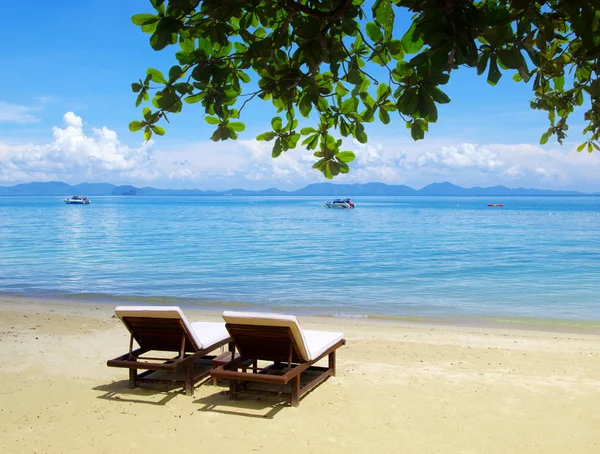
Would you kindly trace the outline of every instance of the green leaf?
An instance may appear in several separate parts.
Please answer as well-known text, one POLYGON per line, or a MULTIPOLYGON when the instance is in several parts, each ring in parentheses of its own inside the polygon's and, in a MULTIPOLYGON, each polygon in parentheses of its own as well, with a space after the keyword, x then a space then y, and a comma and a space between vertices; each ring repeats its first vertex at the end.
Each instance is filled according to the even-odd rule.
POLYGON ((241 71, 237 71, 236 73, 242 82, 247 83, 249 83, 251 80, 250 76, 248 76, 245 72, 241 71))
POLYGON ((340 161, 347 163, 348 162, 352 162, 355 158, 355 154, 351 151, 344 151, 336 153, 335 157, 340 161))
POLYGON ((141 130, 143 126, 144 128, 145 123, 140 121, 131 121, 129 125, 129 129, 131 132, 135 132, 141 130))
POLYGON ((434 101, 440 104, 445 104, 450 102, 450 98, 440 89, 437 87, 433 87, 429 92, 434 101))
POLYGON ((333 174, 330 166, 331 162, 329 161, 328 160, 325 164, 325 165, 321 170, 323 171, 324 175, 327 179, 332 179, 334 175, 333 174))
MULTIPOLYGON (((313 164, 312 168, 320 170, 326 165, 327 161, 327 159, 326 158, 322 158, 314 164, 313 164)), ((314 154, 317 155, 317 153, 314 154)))
POLYGON ((310 100, 310 98, 307 92, 305 92, 300 96, 299 103, 299 108, 301 115, 307 118, 308 118, 310 113, 312 109, 312 104, 310 100))
POLYGON ((501 72, 499 70, 495 56, 490 57, 490 64, 487 81, 490 85, 495 86, 502 76, 501 72))
POLYGON ((142 85, 138 83, 133 83, 131 84, 132 90, 135 94, 136 93, 140 92, 142 89, 142 85))
POLYGON ((275 142, 272 151, 272 157, 275 158, 276 158, 281 155, 281 154, 283 150, 281 142, 281 139, 278 137, 275 142))
POLYGON ((149 141, 150 140, 152 136, 152 132, 149 126, 146 126, 144 129, 144 139, 145 141, 149 141))
POLYGON ((407 88, 404 92, 400 98, 398 102, 398 108, 401 113, 411 116, 415 114, 417 110, 418 106, 418 90, 415 88, 407 88))
POLYGON ((310 127, 306 127, 301 129, 301 134, 303 135, 307 135, 312 134, 317 132, 314 128, 310 127))
POLYGON ((163 15, 165 11, 164 2, 165 0, 150 0, 150 2, 155 9, 160 13, 163 13, 163 15))
POLYGON ((422 140, 428 128, 427 126, 427 122, 426 122, 422 120, 417 120, 413 121, 410 128, 411 130, 411 137, 415 140, 422 140))
POLYGON ((543 145, 547 143, 550 135, 547 131, 546 133, 543 133, 540 139, 540 144, 543 145))
POLYGON ((377 42, 381 41, 383 38, 383 34, 379 26, 374 22, 370 22, 366 24, 366 32, 368 36, 372 41, 377 42))
POLYGON ((357 112, 358 106, 358 99, 353 97, 354 98, 349 98, 344 101, 341 106, 340 111, 343 114, 348 114, 357 112))
POLYGON ((223 141, 228 139, 231 135, 232 134, 236 134, 224 125, 218 125, 220 126, 216 129, 211 137, 212 140, 216 142, 217 141, 223 141))
POLYGON ((162 136, 165 134, 165 130, 163 127, 156 125, 151 125, 151 127, 152 131, 158 135, 162 136))
POLYGON ((189 54, 193 52, 195 48, 195 39, 192 39, 180 37, 179 43, 181 48, 185 53, 189 54))
POLYGON ((481 55, 477 64, 477 73, 478 75, 482 75, 485 71, 490 57, 490 53, 488 52, 483 52, 481 55))
POLYGON ((438 117, 437 108, 435 104, 428 91, 426 91, 424 87, 420 87, 419 94, 418 105, 420 116, 427 120, 428 122, 435 123, 438 117))
POLYGON ((343 97, 349 93, 349 90, 344 87, 339 81, 336 85, 336 94, 341 97, 343 97))
POLYGON ((380 102, 384 101, 391 93, 391 91, 389 87, 384 83, 380 83, 377 88, 376 97, 377 95, 377 101, 380 102))
POLYGON ((327 165, 329 167, 329 171, 333 177, 339 174, 340 172, 339 168, 339 164, 335 161, 329 161, 327 164, 327 165))
POLYGON ((364 126, 360 123, 357 123, 356 126, 355 133, 355 137, 357 141, 363 144, 367 144, 368 138, 364 130, 364 126))
POLYGON ((183 101, 189 104, 193 104, 198 102, 202 100, 205 96, 205 94, 203 93, 197 93, 186 97, 182 100, 185 100, 183 101))
POLYGON ((266 133, 259 134, 256 138, 256 140, 263 141, 269 141, 276 137, 276 133, 272 132, 264 132, 266 133))
POLYGON ((160 21, 160 17, 155 15, 149 14, 138 14, 133 16, 132 16, 131 20, 133 24, 140 26, 147 25, 160 21))
POLYGON ((138 107, 141 105, 142 101, 149 99, 147 93, 143 90, 137 97, 135 105, 138 107))
POLYGON ((143 111, 142 111, 144 118, 146 121, 150 121, 152 116, 151 109, 148 107, 144 107, 143 111))
POLYGON ((147 75, 151 76, 151 80, 158 83, 165 84, 167 83, 162 73, 158 70, 153 68, 149 68, 147 71, 147 75))
POLYGON ((228 125, 230 129, 234 130, 232 131, 240 132, 245 130, 245 124, 241 122, 230 122, 228 125))
POLYGON ((378 112, 378 115, 381 122, 386 125, 390 123, 390 117, 388 111, 385 110, 380 108, 378 112))
POLYGON ((280 131, 282 128, 282 118, 278 116, 272 118, 271 123, 273 130, 278 131, 280 131))
POLYGON ((376 21, 379 24, 384 28, 386 38, 388 38, 392 35, 395 16, 394 11, 392 7, 391 0, 376 0, 372 8, 372 11, 376 21))
POLYGON ((217 125, 221 124, 221 120, 220 119, 215 117, 208 116, 204 118, 206 119, 205 120, 208 124, 217 125))
POLYGON ((520 53, 515 47, 508 49, 499 49, 497 54, 499 62, 500 62, 507 68, 514 69, 518 69, 524 62, 523 58, 520 53))
POLYGON ((399 40, 390 40, 392 41, 388 42, 386 46, 392 56, 395 60, 401 60, 404 56, 404 48, 401 41, 399 40))
POLYGON ((340 173, 346 174, 347 173, 348 173, 350 169, 348 165, 344 162, 338 162, 340 173))
POLYGON ((565 81, 565 80, 564 76, 559 76, 552 79, 554 84, 554 89, 558 91, 562 91, 564 87, 565 81))
POLYGON ((213 51, 213 47, 209 39, 201 38, 199 39, 198 40, 198 46, 197 48, 200 53, 203 57, 209 57, 213 51))
POLYGON ((171 81, 175 81, 180 78, 184 73, 181 67, 177 65, 170 67, 169 74, 169 78, 171 81))
POLYGON ((577 152, 582 152, 586 145, 586 142, 585 142, 581 144, 577 147, 577 152))
POLYGON ((420 34, 417 30, 416 22, 413 22, 410 28, 402 38, 402 44, 407 54, 413 54, 418 52, 423 46, 423 41, 420 34))
POLYGON ((312 150, 316 149, 319 143, 320 135, 318 134, 314 134, 314 135, 307 137, 302 143, 302 145, 305 145, 308 150, 312 150))

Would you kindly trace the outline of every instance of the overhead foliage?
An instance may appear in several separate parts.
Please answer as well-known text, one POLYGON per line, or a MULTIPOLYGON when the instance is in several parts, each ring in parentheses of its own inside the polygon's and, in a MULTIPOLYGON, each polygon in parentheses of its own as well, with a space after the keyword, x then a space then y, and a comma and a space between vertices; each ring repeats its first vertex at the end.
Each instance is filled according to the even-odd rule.
POLYGON ((155 13, 134 15, 132 21, 150 36, 150 44, 157 52, 172 45, 178 63, 165 74, 155 68, 148 69, 146 77, 131 85, 137 95, 137 107, 151 98, 151 107, 143 107, 143 120, 130 122, 131 131, 143 130, 146 139, 166 132, 157 122, 181 111, 184 104, 201 104, 207 122, 215 127, 211 140, 236 139, 245 126, 241 120, 245 106, 257 98, 271 102, 279 114, 271 120, 271 129, 256 138, 273 142, 273 158, 301 144, 320 159, 313 165, 328 178, 348 172, 354 153, 340 150, 343 137, 352 137, 361 143, 367 143, 365 124, 376 120, 388 125, 391 115, 400 115, 414 140, 422 139, 432 123, 438 120, 438 105, 451 102, 441 87, 449 81, 452 71, 462 66, 473 67, 494 86, 507 71, 516 82, 531 82, 533 90, 532 108, 547 111, 550 127, 541 136, 542 145, 555 135, 560 144, 566 137, 568 115, 587 98, 592 106, 585 112, 584 142, 577 149, 600 150, 600 59, 600 0, 373 0, 150 0, 155 13), (411 27, 406 31, 394 30, 396 12, 403 9, 413 12, 411 27), (298 129, 299 118, 304 117, 314 126, 298 129))

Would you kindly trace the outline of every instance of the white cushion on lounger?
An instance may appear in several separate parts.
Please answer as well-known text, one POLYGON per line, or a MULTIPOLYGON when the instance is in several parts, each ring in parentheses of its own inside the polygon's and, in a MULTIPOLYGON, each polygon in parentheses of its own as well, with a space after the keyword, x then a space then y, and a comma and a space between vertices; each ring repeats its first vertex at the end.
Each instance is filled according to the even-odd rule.
POLYGON ((191 326, 196 338, 200 343, 203 348, 207 348, 212 345, 229 338, 230 336, 223 322, 192 322, 191 326))
POLYGON ((115 313, 121 318, 129 316, 134 317, 162 318, 177 319, 185 319, 185 316, 179 307, 175 306, 120 306, 115 309, 115 313))
POLYGON ((227 323, 236 324, 242 324, 260 326, 268 326, 289 327, 295 340, 302 358, 306 361, 314 360, 324 351, 339 340, 343 338, 343 334, 315 331, 303 331, 295 316, 289 315, 266 313, 243 312, 225 311, 222 316, 227 323), (309 341, 306 333, 311 333, 311 341, 309 341))
POLYGON ((223 322, 195 322, 190 324, 180 308, 175 306, 120 306, 115 309, 115 313, 127 327, 127 323, 123 321, 123 317, 135 317, 180 319, 193 342, 198 350, 209 347, 218 341, 226 339, 229 335, 223 322))
POLYGON ((318 358, 321 354, 341 340, 343 339, 343 333, 305 330, 303 332, 311 358, 311 360, 318 358))

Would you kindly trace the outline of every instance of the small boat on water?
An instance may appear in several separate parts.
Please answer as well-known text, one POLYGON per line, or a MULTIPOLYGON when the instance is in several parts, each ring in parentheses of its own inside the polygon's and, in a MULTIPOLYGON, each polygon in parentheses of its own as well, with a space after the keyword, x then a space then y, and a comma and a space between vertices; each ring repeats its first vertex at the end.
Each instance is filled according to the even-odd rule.
POLYGON ((351 209, 355 208, 355 204, 348 198, 345 198, 341 199, 334 199, 336 200, 326 202, 325 204, 327 208, 351 209))
POLYGON ((63 200, 67 204, 76 204, 80 205, 85 204, 89 204, 91 203, 87 197, 79 196, 76 195, 71 197, 63 200))
POLYGON ((487 204, 488 207, 502 207, 505 205, 498 203, 494 203, 496 204, 487 204))

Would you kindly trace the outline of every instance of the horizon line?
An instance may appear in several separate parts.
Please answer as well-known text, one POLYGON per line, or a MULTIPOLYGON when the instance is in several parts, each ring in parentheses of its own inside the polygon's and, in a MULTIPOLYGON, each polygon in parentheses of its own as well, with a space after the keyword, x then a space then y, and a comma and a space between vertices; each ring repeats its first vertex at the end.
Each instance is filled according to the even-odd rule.
POLYGON ((542 188, 510 187, 502 185, 487 186, 478 186, 464 187, 448 181, 430 183, 418 189, 412 187, 405 184, 391 184, 380 182, 356 183, 340 183, 330 182, 310 183, 297 189, 285 190, 275 187, 271 187, 264 189, 255 189, 233 188, 220 190, 216 189, 182 188, 162 188, 150 186, 138 186, 131 184, 117 184, 106 182, 89 182, 85 181, 77 184, 72 184, 61 181, 55 181, 35 181, 24 183, 18 183, 11 186, 0 186, 3 189, 12 189, 18 186, 41 184, 59 184, 73 187, 83 185, 108 185, 114 188, 125 187, 142 190, 149 189, 164 191, 187 191, 212 192, 221 194, 233 191, 242 191, 258 193, 268 191, 276 191, 284 193, 291 193, 300 191, 309 187, 319 185, 363 187, 369 185, 379 185, 387 187, 398 187, 407 188, 416 192, 419 192, 431 186, 448 185, 454 188, 466 190, 475 190, 479 189, 486 190, 498 188, 514 191, 522 190, 527 191, 541 191, 559 193, 569 192, 584 195, 600 195, 600 192, 584 192, 573 189, 548 189, 542 188))

